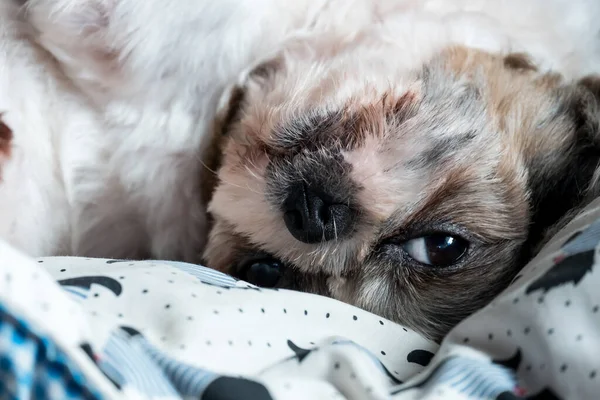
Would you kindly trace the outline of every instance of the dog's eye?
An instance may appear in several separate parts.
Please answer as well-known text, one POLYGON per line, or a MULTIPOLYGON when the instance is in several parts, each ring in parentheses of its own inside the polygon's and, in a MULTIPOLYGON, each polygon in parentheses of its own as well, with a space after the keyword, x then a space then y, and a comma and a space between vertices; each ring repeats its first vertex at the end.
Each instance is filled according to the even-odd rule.
POLYGON ((451 265, 457 262, 465 253, 468 247, 468 242, 462 238, 444 233, 437 233, 420 237, 409 240, 403 243, 402 247, 407 254, 415 260, 423 264, 442 267, 451 265))
POLYGON ((240 273, 241 271, 241 279, 258 286, 268 288, 272 288, 277 285, 283 273, 283 264, 277 260, 272 258, 262 258, 258 259, 248 260, 241 266, 240 273))

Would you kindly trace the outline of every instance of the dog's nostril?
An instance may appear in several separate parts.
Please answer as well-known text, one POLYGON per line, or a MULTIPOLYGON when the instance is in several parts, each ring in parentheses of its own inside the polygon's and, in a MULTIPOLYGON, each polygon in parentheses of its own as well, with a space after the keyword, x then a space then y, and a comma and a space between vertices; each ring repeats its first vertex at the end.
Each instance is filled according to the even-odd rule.
POLYGON ((302 183, 298 183, 291 186, 284 204, 284 221, 289 231, 296 239, 306 243, 314 243, 327 241, 341 237, 348 233, 352 223, 352 212, 348 206, 332 201, 328 196, 321 194, 302 183))

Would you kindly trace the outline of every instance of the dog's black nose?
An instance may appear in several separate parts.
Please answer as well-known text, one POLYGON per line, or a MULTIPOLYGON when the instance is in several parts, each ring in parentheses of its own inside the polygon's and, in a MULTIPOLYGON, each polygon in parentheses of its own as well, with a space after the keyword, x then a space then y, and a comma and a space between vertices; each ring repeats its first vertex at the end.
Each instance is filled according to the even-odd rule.
POLYGON ((351 209, 345 204, 336 203, 331 197, 310 188, 304 183, 296 183, 290 187, 287 198, 284 202, 284 221, 289 231, 296 239, 306 243, 314 243, 323 242, 342 237, 347 234, 351 227, 352 219, 351 209))

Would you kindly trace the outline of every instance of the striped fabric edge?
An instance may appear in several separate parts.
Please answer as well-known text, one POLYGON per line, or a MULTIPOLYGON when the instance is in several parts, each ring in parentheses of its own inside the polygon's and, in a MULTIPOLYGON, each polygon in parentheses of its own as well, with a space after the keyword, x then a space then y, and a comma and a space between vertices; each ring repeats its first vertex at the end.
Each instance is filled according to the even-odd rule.
POLYGON ((162 371, 149 356, 144 348, 135 337, 131 337, 121 330, 117 330, 112 333, 105 345, 100 356, 100 360, 99 364, 108 376, 123 387, 130 386, 145 396, 152 397, 179 399, 181 398, 162 371))
POLYGON ((147 353, 169 378, 171 382, 177 390, 182 396, 200 398, 205 389, 216 379, 222 376, 210 371, 189 365, 176 360, 166 355, 162 352, 154 347, 149 341, 141 336, 138 336, 139 344, 145 349, 147 353))
POLYGON ((65 285, 66 286, 61 286, 63 290, 67 292, 76 302, 80 302, 88 297, 89 290, 80 287, 65 285))
POLYGON ((564 243, 561 247, 561 250, 570 254, 582 252, 596 248, 598 244, 598 239, 600 236, 600 220, 597 220, 581 230, 578 231, 571 236, 572 238, 577 234, 576 239, 568 239, 568 243, 564 243))
POLYGON ((237 284, 237 279, 218 271, 199 265, 180 262, 156 260, 157 263, 169 265, 179 269, 195 277, 205 283, 226 287, 235 287, 237 284))
POLYGON ((439 381, 449 385, 458 391, 470 397, 477 397, 485 399, 490 398, 494 398, 504 392, 513 390, 516 386, 516 382, 513 376, 506 368, 489 363, 475 362, 463 362, 467 359, 451 359, 438 370, 439 381))
POLYGON ((445 385, 451 387, 458 392, 472 399, 492 399, 497 398, 501 393, 512 392, 517 388, 517 383, 515 375, 511 370, 502 366, 488 362, 462 357, 456 356, 448 359, 437 365, 427 378, 424 379, 421 383, 398 387, 392 391, 392 395, 411 389, 419 387, 429 387, 435 385, 445 385))

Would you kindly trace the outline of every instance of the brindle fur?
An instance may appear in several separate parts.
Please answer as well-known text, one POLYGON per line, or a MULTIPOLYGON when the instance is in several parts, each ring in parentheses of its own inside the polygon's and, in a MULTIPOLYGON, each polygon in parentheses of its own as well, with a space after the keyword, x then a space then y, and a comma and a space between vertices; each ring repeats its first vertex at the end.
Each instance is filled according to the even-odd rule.
POLYGON ((564 224, 560 219, 598 194, 598 164, 600 156, 600 132, 599 79, 591 77, 577 83, 563 82, 557 75, 540 71, 522 54, 497 55, 460 47, 447 49, 429 60, 401 90, 374 88, 336 105, 305 107, 299 99, 303 94, 311 104, 315 98, 309 89, 287 102, 298 89, 291 84, 295 76, 281 60, 276 67, 258 69, 261 77, 254 80, 251 73, 240 109, 228 112, 238 118, 228 128, 218 186, 210 208, 216 219, 204 257, 208 265, 236 274, 236 266, 243 258, 260 250, 287 263, 281 286, 330 296, 408 325, 437 341, 457 323, 489 302, 507 286, 553 228, 564 224), (349 236, 325 243, 307 244, 294 240, 282 223, 281 200, 287 186, 296 179, 311 181, 351 207, 356 213, 354 228, 349 236), (396 243, 431 230, 446 230, 467 238, 471 244, 467 254, 457 265, 446 269, 427 268, 408 259, 396 243))

